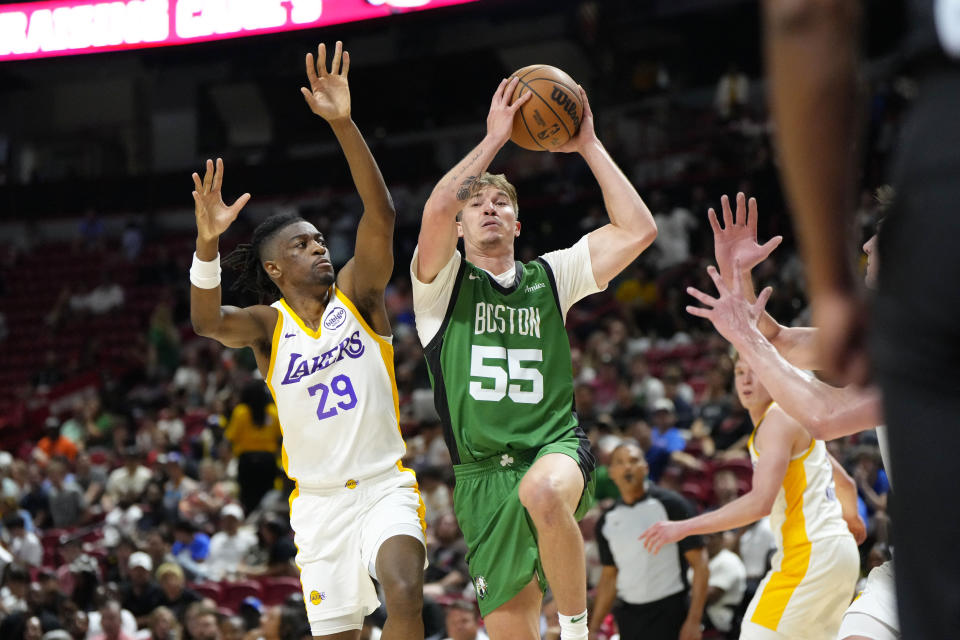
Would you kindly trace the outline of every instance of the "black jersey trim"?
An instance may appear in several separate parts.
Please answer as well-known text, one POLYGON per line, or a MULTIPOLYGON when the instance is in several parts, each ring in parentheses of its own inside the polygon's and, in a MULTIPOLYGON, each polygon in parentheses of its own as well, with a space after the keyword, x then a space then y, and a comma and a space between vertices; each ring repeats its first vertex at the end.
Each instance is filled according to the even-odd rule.
POLYGON ((505 287, 499 284, 495 278, 490 273, 485 270, 481 269, 484 273, 494 289, 503 295, 508 295, 514 292, 519 288, 523 275, 523 264, 516 260, 515 265, 515 275, 513 284, 509 287, 505 287))
POLYGON ((466 258, 462 257, 446 312, 439 330, 424 349, 424 356, 433 379, 434 399, 434 404, 443 427, 444 439, 449 451, 453 464, 459 464, 461 459, 452 427, 452 423, 441 363, 441 355, 443 343, 443 337, 451 319, 456 304, 466 268, 466 258))
POLYGON ((556 305, 562 320, 563 318, 563 310, 560 303, 558 289, 554 273, 548 262, 541 256, 536 259, 544 268, 548 278, 556 305))

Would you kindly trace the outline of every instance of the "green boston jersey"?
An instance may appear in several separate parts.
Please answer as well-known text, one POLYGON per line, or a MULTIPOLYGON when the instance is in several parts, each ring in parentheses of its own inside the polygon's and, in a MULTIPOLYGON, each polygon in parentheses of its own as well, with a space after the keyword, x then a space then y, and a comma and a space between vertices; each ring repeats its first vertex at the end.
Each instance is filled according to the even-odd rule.
POLYGON ((538 448, 580 431, 573 409, 573 381, 570 348, 558 299, 555 280, 550 266, 541 258, 526 264, 516 263, 516 277, 511 287, 502 287, 485 271, 463 259, 442 326, 425 349, 437 409, 445 428, 446 439, 454 464, 468 463, 495 455, 538 448))

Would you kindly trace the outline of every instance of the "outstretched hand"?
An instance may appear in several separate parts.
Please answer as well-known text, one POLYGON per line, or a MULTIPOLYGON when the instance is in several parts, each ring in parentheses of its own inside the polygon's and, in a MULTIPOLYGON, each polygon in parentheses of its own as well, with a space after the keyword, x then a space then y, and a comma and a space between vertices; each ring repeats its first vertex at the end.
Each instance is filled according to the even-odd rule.
POLYGON ((487 132, 490 137, 501 146, 509 140, 512 132, 515 114, 532 96, 532 92, 528 91, 511 103, 512 97, 520 80, 515 76, 509 79, 503 79, 492 97, 490 109, 487 118, 487 132))
POLYGON ((249 193, 244 193, 231 205, 226 205, 222 198, 221 189, 224 171, 222 159, 217 157, 216 166, 210 158, 206 162, 206 168, 202 182, 197 172, 192 174, 195 189, 192 193, 195 204, 195 210, 198 233, 198 237, 202 240, 215 240, 228 228, 251 197, 249 193))
MULTIPOLYGON (((707 307, 686 306, 686 310, 690 314, 710 320, 718 332, 726 339, 732 343, 756 330, 761 315, 773 291, 771 287, 766 287, 752 304, 743 297, 741 279, 735 278, 731 289, 726 285, 715 267, 711 266, 706 269, 717 289, 719 296, 715 298, 693 287, 687 287, 687 292, 707 307)), ((742 263, 737 259, 733 266, 738 272, 742 267, 742 263)))
POLYGON ((675 521, 658 521, 641 534, 639 538, 648 552, 655 555, 661 550, 664 545, 676 542, 686 537, 683 533, 679 522, 675 521))
POLYGON ((714 236, 715 256, 720 273, 727 283, 732 283, 734 278, 739 279, 743 274, 739 272, 735 273, 733 267, 736 260, 740 261, 742 270, 748 272, 766 259, 782 243, 782 236, 775 236, 762 245, 757 243, 757 204, 755 198, 746 199, 743 193, 739 192, 736 197, 736 209, 735 216, 731 209, 729 199, 726 195, 721 197, 721 203, 724 227, 721 227, 713 208, 708 209, 708 217, 714 236))
POLYGON ((311 52, 306 54, 306 73, 310 87, 301 87, 301 92, 311 110, 331 123, 340 120, 349 119, 351 114, 351 102, 348 82, 347 78, 350 64, 349 52, 343 50, 342 42, 337 40, 329 73, 326 64, 326 47, 324 43, 319 44, 316 63, 311 52))
POLYGON ((585 90, 580 85, 576 85, 583 105, 583 113, 579 129, 576 135, 571 138, 564 144, 547 150, 554 152, 568 153, 581 151, 587 145, 597 140, 595 131, 594 118, 585 90))

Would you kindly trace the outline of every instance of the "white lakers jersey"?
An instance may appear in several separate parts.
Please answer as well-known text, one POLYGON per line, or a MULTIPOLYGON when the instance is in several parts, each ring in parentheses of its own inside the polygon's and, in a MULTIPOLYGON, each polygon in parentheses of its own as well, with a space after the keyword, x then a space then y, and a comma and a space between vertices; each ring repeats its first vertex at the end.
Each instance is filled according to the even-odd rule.
MULTIPOLYGON (((835 536, 850 535, 848 528, 842 516, 842 508, 835 492, 832 467, 824 441, 813 439, 808 449, 791 460, 770 515, 770 524, 776 539, 778 551, 789 556, 792 549, 809 548, 811 542, 835 536)), ((763 422, 762 418, 756 426, 748 442, 749 452, 754 465, 762 454, 755 445, 756 434, 763 422)), ((772 403, 767 413, 776 405, 772 403)))
POLYGON ((376 334, 345 295, 334 286, 318 331, 310 330, 282 298, 272 305, 279 313, 273 339, 267 382, 276 403, 283 437, 282 454, 284 469, 289 477, 304 487, 329 488, 355 485, 364 479, 398 466, 405 449, 398 423, 398 396, 395 379, 391 339, 376 334))

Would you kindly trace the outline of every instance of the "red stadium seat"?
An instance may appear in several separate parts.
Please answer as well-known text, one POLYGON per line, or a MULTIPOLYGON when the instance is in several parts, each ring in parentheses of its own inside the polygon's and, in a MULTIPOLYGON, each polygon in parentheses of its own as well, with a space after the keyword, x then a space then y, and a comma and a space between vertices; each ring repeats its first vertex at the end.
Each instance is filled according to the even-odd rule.
POLYGON ((224 590, 220 583, 214 582, 201 582, 197 583, 189 584, 189 588, 205 598, 211 598, 216 602, 220 603, 224 595, 224 590))
POLYGON ((302 586, 299 578, 284 576, 271 576, 258 579, 263 589, 263 604, 268 606, 282 604, 290 595, 302 592, 302 586))
POLYGON ((229 582, 221 583, 223 590, 222 600, 220 601, 222 605, 234 610, 238 609, 241 602, 247 597, 252 596, 257 598, 263 601, 263 590, 259 582, 248 580, 247 581, 229 582))

